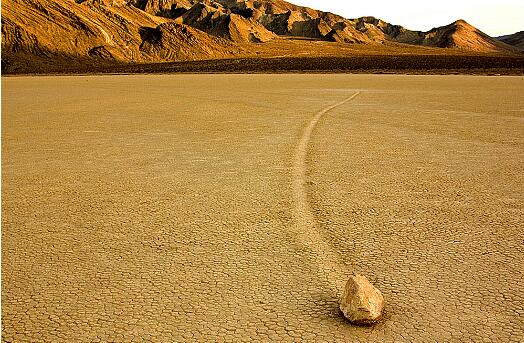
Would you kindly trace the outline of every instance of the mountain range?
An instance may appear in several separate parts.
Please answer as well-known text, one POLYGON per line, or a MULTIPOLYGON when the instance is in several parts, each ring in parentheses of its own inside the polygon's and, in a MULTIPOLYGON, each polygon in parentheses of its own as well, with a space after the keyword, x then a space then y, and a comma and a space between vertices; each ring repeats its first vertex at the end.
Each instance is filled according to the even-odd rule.
POLYGON ((294 54, 309 54, 313 51, 329 54, 348 54, 350 47, 362 46, 385 51, 399 49, 431 49, 431 53, 459 53, 518 55, 523 51, 523 32, 497 39, 489 36, 462 20, 426 32, 409 30, 373 17, 350 19, 334 14, 296 5, 280 0, 4 0, 2 6, 2 62, 11 63, 18 60, 69 58, 83 58, 101 61, 148 62, 183 61, 240 57, 272 56, 290 47, 294 54))

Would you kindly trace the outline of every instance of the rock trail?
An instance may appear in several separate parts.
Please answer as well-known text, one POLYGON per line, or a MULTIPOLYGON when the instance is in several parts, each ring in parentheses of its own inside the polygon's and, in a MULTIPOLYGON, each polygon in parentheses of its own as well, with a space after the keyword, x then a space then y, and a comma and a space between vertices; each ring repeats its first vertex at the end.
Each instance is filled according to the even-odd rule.
POLYGON ((357 97, 361 92, 357 92, 349 97, 335 104, 329 106, 316 113, 306 127, 299 141, 295 151, 293 163, 292 185, 294 206, 293 211, 294 224, 293 229, 297 236, 297 240, 311 251, 317 261, 319 272, 323 273, 329 283, 336 290, 337 294, 341 294, 348 275, 347 269, 335 251, 331 248, 329 244, 318 230, 316 226, 313 213, 309 204, 306 185, 307 179, 307 166, 306 162, 308 147, 313 131, 322 117, 332 110, 345 104, 357 97))

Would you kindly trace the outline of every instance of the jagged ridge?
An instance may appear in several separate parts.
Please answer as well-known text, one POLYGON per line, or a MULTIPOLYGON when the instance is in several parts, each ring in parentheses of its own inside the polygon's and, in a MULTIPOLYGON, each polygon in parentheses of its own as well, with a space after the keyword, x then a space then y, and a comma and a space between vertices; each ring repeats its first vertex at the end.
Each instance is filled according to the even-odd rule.
POLYGON ((162 17, 152 16, 125 1, 97 0, 88 0, 76 2, 72 0, 57 1, 53 0, 5 0, 2 7, 2 46, 3 54, 31 54, 43 56, 65 55, 70 56, 87 56, 125 61, 149 61, 186 60, 223 57, 237 55, 242 50, 229 41, 211 36, 205 33, 187 26, 174 23, 170 20, 162 17), (158 39, 152 41, 149 33, 156 32, 158 39))
POLYGON ((373 17, 365 17, 354 19, 347 19, 334 14, 296 5, 280 0, 142 0, 138 5, 148 13, 172 18, 213 35, 237 41, 265 42, 275 37, 273 35, 302 37, 347 43, 358 43, 375 44, 390 41, 418 45, 446 48, 455 48, 478 52, 516 52, 509 46, 498 42, 462 20, 425 32, 408 30, 398 25, 393 25, 373 17), (236 25, 229 24, 236 21, 236 25))

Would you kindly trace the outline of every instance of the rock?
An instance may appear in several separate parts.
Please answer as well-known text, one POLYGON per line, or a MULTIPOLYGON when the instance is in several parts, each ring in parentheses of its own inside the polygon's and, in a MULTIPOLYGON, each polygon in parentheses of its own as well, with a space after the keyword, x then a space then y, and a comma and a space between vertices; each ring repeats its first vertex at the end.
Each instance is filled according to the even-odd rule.
POLYGON ((382 293, 369 282, 365 276, 359 275, 352 275, 347 282, 340 301, 340 309, 348 320, 352 323, 358 325, 370 325, 376 323, 381 319, 384 307, 384 299, 382 293))

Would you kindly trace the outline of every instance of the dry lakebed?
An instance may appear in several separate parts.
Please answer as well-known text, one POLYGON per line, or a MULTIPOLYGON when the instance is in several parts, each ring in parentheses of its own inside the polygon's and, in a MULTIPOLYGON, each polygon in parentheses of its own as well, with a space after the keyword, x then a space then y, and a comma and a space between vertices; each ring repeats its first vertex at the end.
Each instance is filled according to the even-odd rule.
POLYGON ((7 342, 174 342, 179 341, 256 342, 521 342, 524 338, 524 77, 495 76, 442 76, 305 74, 273 75, 134 75, 2 77, 2 341, 7 342), (364 274, 382 292, 386 303, 383 320, 371 327, 353 326, 343 317, 338 306, 341 287, 352 273, 364 274))

